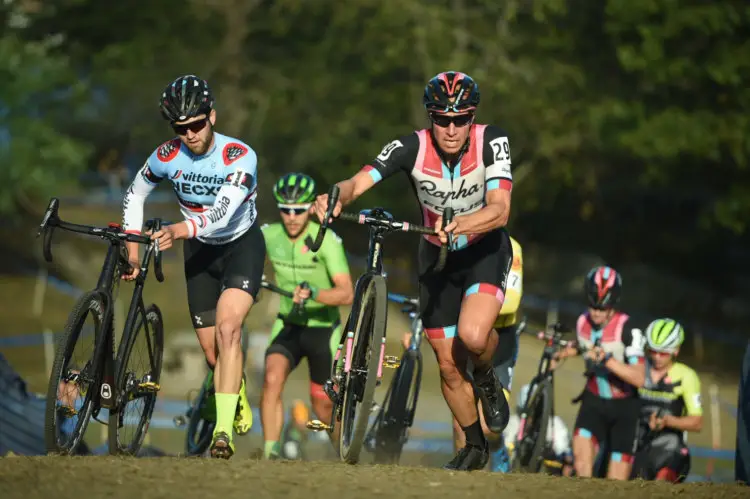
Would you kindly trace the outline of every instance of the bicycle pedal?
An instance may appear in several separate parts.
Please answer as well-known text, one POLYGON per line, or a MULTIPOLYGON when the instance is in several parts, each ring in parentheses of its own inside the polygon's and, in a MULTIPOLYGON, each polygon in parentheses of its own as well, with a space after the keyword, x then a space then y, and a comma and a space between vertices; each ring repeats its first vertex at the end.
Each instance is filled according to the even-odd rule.
POLYGON ((315 431, 321 431, 325 430, 327 431, 331 430, 331 426, 319 420, 311 420, 306 423, 306 427, 310 430, 315 431))
POLYGON ((186 425, 187 423, 187 418, 183 415, 178 415, 173 418, 173 422, 176 427, 182 427, 186 425))
POLYGON ((388 368, 398 368, 400 365, 400 359, 396 356, 386 355, 388 356, 384 356, 383 367, 388 368))
POLYGON ((63 405, 58 408, 61 412, 63 417, 67 418, 71 418, 77 415, 79 413, 78 412, 75 408, 63 405))
POLYGON ((546 466, 552 468, 558 468, 558 469, 563 467, 563 464, 558 461, 550 460, 544 460, 543 463, 546 466))
POLYGON ((141 390, 143 390, 151 392, 157 392, 160 390, 160 386, 158 383, 154 383, 154 382, 149 381, 147 382, 139 383, 138 388, 141 390))

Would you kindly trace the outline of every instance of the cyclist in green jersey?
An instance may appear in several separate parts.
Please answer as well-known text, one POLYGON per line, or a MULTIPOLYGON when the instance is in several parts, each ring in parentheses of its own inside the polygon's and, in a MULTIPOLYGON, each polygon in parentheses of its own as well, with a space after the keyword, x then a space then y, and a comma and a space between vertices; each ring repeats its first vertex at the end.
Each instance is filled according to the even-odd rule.
POLYGON ((700 432, 703 424, 700 379, 694 370, 676 360, 685 335, 682 326, 674 319, 662 318, 653 321, 646 330, 646 384, 638 390, 642 404, 638 438, 638 450, 633 468, 633 476, 649 480, 659 480, 673 482, 683 482, 690 471, 690 455, 686 441, 688 432, 700 432))
MULTIPOLYGON (((288 376, 303 358, 307 358, 311 383, 310 390, 312 410, 320 421, 331 424, 332 403, 321 387, 329 377, 334 353, 341 333, 341 322, 338 306, 351 304, 353 299, 353 285, 345 252, 340 238, 330 230, 317 254, 309 250, 309 238, 315 239, 320 225, 309 220, 310 208, 315 198, 315 182, 310 176, 291 172, 278 180, 274 187, 274 194, 281 214, 281 223, 263 225, 261 229, 268 249, 267 254, 273 266, 277 287, 294 291, 294 299, 281 297, 278 317, 272 329, 270 343, 266 353, 264 386, 261 398, 261 416, 264 438, 264 458, 277 459, 280 454, 280 439, 283 421, 282 389, 288 376), (294 303, 305 302, 301 311, 295 312, 294 303), (309 289, 301 289, 302 282, 309 283, 309 289)), ((331 437, 338 439, 338 428, 331 437)))

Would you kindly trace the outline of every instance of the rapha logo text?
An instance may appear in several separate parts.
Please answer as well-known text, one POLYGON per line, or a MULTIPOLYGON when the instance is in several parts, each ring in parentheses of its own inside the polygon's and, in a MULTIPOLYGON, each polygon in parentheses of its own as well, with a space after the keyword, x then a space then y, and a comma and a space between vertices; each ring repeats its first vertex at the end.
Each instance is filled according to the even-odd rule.
POLYGON ((454 191, 446 191, 440 190, 435 182, 430 180, 422 180, 419 182, 420 186, 420 191, 424 193, 437 198, 441 200, 440 204, 444 206, 449 199, 455 200, 460 199, 464 199, 473 196, 478 193, 482 192, 482 186, 478 184, 473 184, 467 187, 466 186, 466 179, 462 179, 461 183, 458 189, 454 191))

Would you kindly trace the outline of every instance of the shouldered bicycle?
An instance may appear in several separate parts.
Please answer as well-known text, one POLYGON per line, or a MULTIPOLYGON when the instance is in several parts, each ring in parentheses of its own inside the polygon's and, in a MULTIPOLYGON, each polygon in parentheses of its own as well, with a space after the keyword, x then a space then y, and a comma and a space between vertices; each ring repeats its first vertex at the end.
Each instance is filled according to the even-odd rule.
MULTIPOLYGON (((382 261, 383 241, 386 234, 397 231, 436 235, 434 229, 397 220, 381 207, 355 213, 341 213, 337 218, 369 226, 369 247, 366 272, 356 280, 352 310, 347 321, 333 361, 331 378, 324 383, 324 391, 333 402, 332 424, 328 425, 318 420, 309 421, 308 428, 317 431, 325 430, 332 434, 336 422, 341 422, 341 435, 339 441, 339 452, 342 460, 352 465, 358 462, 366 434, 374 400, 374 392, 382 376, 382 368, 396 366, 396 359, 385 356, 385 338, 387 319, 387 290, 382 261)), ((310 241, 309 248, 315 252, 320 248, 338 199, 339 189, 335 184, 329 192, 329 206, 315 241, 310 241)), ((447 258, 447 245, 442 245, 438 260, 431 271, 438 272, 443 269, 447 258)), ((453 210, 447 207, 443 215, 447 225, 453 217, 453 210)))
MULTIPOLYGON (((45 439, 48 453, 73 455, 82 440, 91 417, 108 427, 108 443, 110 454, 137 454, 147 431, 156 401, 162 366, 164 332, 161 312, 155 304, 144 306, 143 291, 152 255, 157 281, 163 282, 162 257, 157 242, 144 235, 125 233, 119 224, 111 223, 106 227, 80 225, 61 220, 58 214, 59 200, 52 197, 36 236, 43 235, 43 252, 46 262, 52 262, 51 242, 55 228, 106 239, 109 245, 96 286, 78 299, 59 338, 48 387, 45 420, 45 439), (134 242, 147 245, 132 295, 120 342, 115 355, 113 306, 122 274, 130 270, 125 242, 134 242), (76 362, 73 358, 76 348, 87 339, 93 341, 93 347, 76 362), (145 346, 145 358, 130 364, 137 339, 145 346), (127 409, 141 407, 140 415, 126 416, 127 409), (98 419, 102 409, 108 410, 108 422, 98 419), (87 318, 92 318, 93 328, 84 328, 87 318), (131 435, 127 428, 131 425, 135 427, 131 435)), ((159 231, 162 225, 161 219, 151 219, 146 224, 147 230, 159 231)))

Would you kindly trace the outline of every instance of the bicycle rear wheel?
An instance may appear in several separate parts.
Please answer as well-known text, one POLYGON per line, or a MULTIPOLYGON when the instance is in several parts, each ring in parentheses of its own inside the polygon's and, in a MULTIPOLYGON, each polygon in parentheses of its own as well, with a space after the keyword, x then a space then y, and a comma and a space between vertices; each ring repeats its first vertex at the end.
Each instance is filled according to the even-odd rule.
POLYGON ((547 380, 536 385, 533 392, 529 398, 525 409, 526 419, 522 434, 518 436, 515 451, 515 455, 512 462, 512 470, 537 473, 541 470, 543 462, 543 454, 546 442, 548 428, 551 411, 551 385, 547 380))
POLYGON ((48 453, 67 455, 75 454, 89 423, 100 381, 99 362, 96 358, 96 342, 104 340, 104 300, 99 292, 91 291, 81 296, 73 307, 64 330, 59 339, 48 385, 45 413, 45 444, 48 453), (90 339, 91 349, 75 348, 84 344, 90 339), (78 350, 82 355, 73 355, 78 350), (87 325, 87 318, 91 319, 87 325))
MULTIPOLYGON (((216 422, 205 418, 204 412, 207 401, 213 390, 213 380, 208 384, 208 377, 212 374, 209 372, 201 387, 198 395, 194 401, 190 411, 186 434, 186 453, 190 456, 199 456, 206 452, 211 442, 213 432, 216 422)), ((211 409, 215 415, 215 405, 211 409)))
MULTIPOLYGON (((109 446, 110 454, 121 454, 136 455, 140 449, 154 409, 159 385, 163 354, 163 324, 161 312, 156 305, 152 304, 142 313, 135 308, 136 319, 134 327, 130 328, 126 326, 117 356, 115 379, 118 404, 116 410, 111 411, 109 417, 109 446), (145 350, 145 359, 131 356, 137 343, 141 352, 145 350), (136 415, 130 415, 130 411, 140 409, 136 415)), ((125 324, 133 324, 129 319, 125 324)))
POLYGON ((355 318, 350 317, 348 324, 355 324, 352 351, 351 369, 346 376, 345 387, 343 395, 340 447, 340 454, 345 463, 354 464, 358 462, 368 424, 377 383, 377 373, 380 360, 380 351, 386 328, 387 310, 387 293, 385 279, 380 274, 369 277, 357 307, 353 311, 355 318))
POLYGON ((398 463, 406 438, 407 432, 413 418, 414 405, 419 388, 418 383, 418 376, 415 376, 418 367, 419 357, 419 352, 406 351, 403 356, 393 381, 391 391, 383 409, 382 419, 376 433, 375 448, 375 462, 379 464, 394 464, 398 463))

